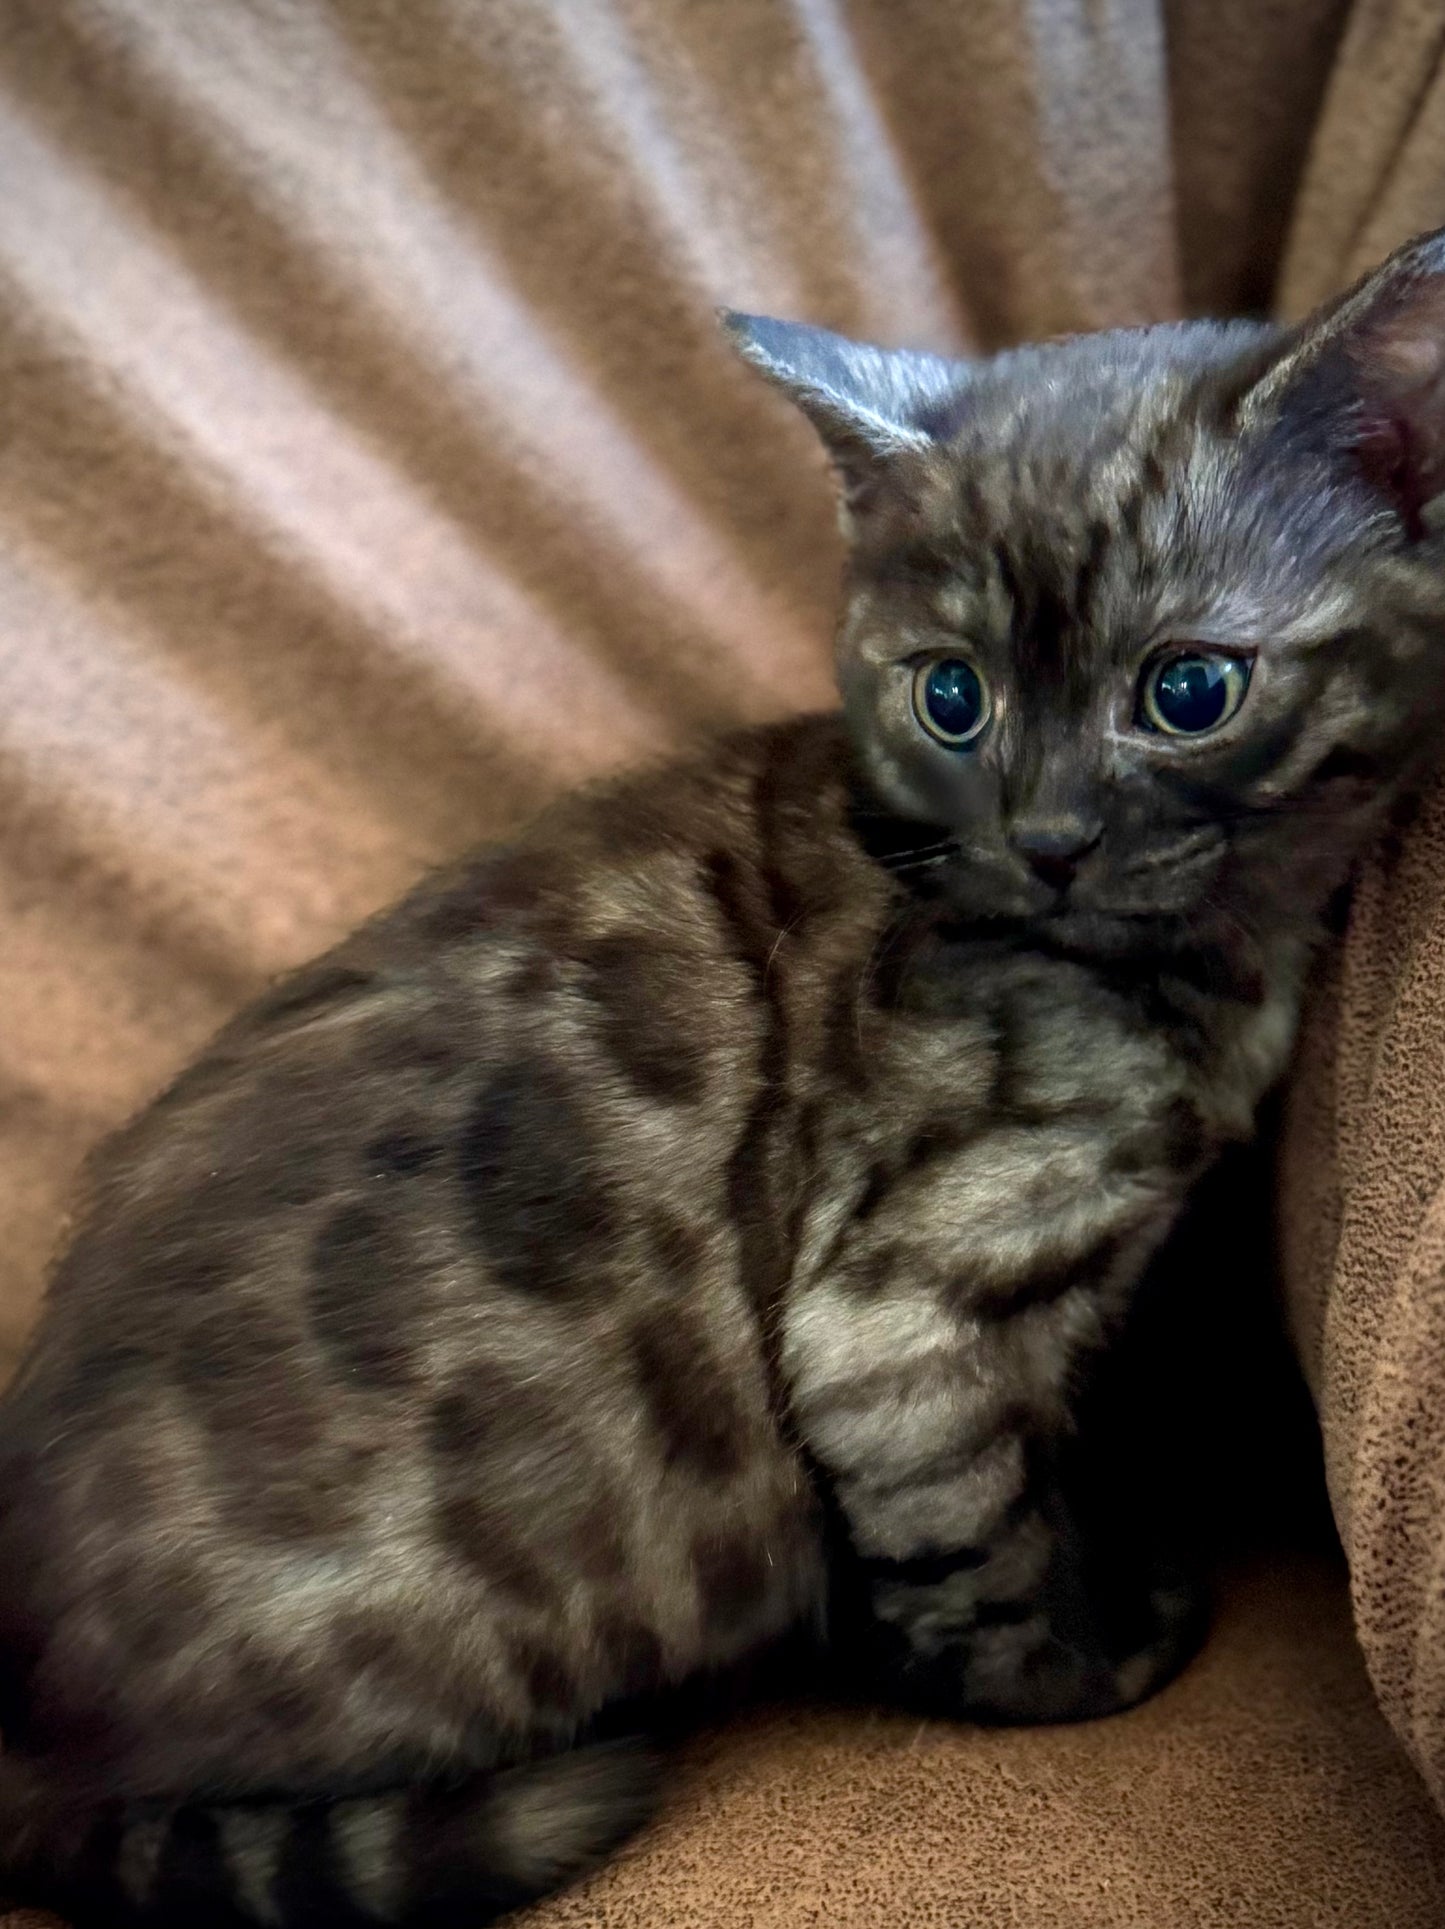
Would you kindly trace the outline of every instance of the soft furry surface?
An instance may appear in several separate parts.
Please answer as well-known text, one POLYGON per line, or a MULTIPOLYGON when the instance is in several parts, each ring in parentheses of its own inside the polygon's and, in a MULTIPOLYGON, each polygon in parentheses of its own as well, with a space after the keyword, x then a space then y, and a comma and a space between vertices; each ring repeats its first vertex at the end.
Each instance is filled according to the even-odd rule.
MULTIPOLYGON (((720 301, 941 349, 1203 309, 1304 307, 1445 213, 1440 194, 1443 5, 1330 0, 978 0, 733 0, 721 7, 662 0, 0 0, 0 1226, 0 1357, 19 1347, 81 1155, 271 973, 326 943, 424 866, 581 776, 679 742, 700 720, 779 713, 824 695, 836 551, 827 489, 806 430, 734 365, 711 320, 720 301)), ((1027 1923, 1413 1924, 1445 1914, 1439 1843, 1351 1661, 1334 1578, 1281 1569, 1173 1695, 1110 1729, 990 1738, 846 1726, 737 1736, 688 1778, 648 1851, 552 1909, 557 1923, 950 1920, 978 1896, 1027 1923)), ((1322 1011, 1290 1148, 1286 1238, 1370 1669, 1390 1717, 1443 1787, 1439 1306, 1441 814, 1437 808, 1365 887, 1336 1000, 1322 1011)))

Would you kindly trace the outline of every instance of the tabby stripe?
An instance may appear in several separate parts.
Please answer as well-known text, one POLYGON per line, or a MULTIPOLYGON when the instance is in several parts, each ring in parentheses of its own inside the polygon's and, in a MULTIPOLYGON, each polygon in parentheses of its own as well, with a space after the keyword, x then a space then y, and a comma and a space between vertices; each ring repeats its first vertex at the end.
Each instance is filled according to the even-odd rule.
POLYGON ((904 1471, 879 1480, 864 1474, 848 1477, 848 1486, 865 1493, 870 1503, 892 1499, 916 1487, 934 1486, 966 1475, 978 1460, 1005 1439, 1020 1437, 1026 1439, 1038 1428, 1038 1417, 1022 1403, 1009 1403, 992 1423, 979 1428, 965 1440, 915 1463, 904 1471))
POLYGON ((1050 1264, 1037 1264, 1014 1279, 982 1286, 964 1274, 953 1283, 960 1305, 972 1316, 991 1323, 1002 1323, 1032 1309, 1049 1307, 1075 1291, 1104 1288, 1121 1255, 1133 1245, 1127 1235, 1115 1234, 1081 1255, 1072 1255, 1050 1264))

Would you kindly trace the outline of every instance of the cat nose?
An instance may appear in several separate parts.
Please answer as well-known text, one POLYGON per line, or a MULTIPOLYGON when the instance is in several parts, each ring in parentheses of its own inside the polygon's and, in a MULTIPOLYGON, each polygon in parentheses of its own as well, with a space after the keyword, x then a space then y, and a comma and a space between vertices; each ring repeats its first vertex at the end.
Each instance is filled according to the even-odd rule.
POLYGON ((1102 825, 1071 817, 1062 819, 1015 825, 1012 831, 1012 843, 1041 880, 1055 889, 1062 889, 1070 883, 1080 863, 1097 847, 1102 835, 1102 825))

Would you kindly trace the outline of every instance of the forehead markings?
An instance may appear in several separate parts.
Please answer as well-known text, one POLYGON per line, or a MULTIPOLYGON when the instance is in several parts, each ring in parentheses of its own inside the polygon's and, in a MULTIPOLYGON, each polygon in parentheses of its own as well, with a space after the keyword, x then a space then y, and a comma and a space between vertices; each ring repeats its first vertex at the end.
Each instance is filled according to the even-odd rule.
POLYGON ((1023 399, 990 437, 996 451, 1013 443, 1016 452, 1009 463, 962 444, 951 451, 957 468, 950 529, 929 547, 940 577, 927 598, 930 618, 962 637, 980 631, 1009 642, 1014 655, 1038 671, 1087 669, 1100 594, 1117 553, 1127 575, 1139 577, 1151 515, 1176 497, 1197 439, 1194 420, 1179 411, 1180 389, 1172 383, 1167 392, 1145 391, 1090 426, 1091 434, 1065 455, 1048 449, 1049 416, 1031 417, 1023 399))

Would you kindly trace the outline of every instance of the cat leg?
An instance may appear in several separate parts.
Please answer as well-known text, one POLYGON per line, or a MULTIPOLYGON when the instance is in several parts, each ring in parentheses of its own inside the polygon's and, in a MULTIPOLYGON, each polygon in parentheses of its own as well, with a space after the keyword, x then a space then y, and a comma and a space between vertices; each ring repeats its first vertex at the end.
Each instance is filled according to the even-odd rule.
POLYGON ((833 1671, 857 1690, 941 1715, 1010 1723, 1086 1719, 1128 1707, 1161 1687, 1193 1653, 1203 1628, 1197 1593, 1180 1575, 1156 1560, 1097 1459, 1071 1437, 1071 1410, 1078 1373, 1103 1330, 1103 1313, 1083 1286, 1049 1304, 1034 1303, 1005 1320, 982 1321, 911 1285, 859 1295, 847 1286, 820 1283, 801 1294, 786 1320, 784 1353, 797 1423, 831 1497, 838 1532, 829 1628, 833 1671))

